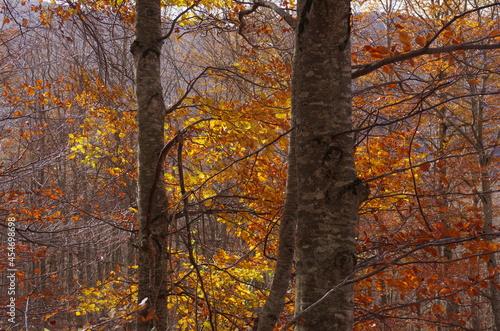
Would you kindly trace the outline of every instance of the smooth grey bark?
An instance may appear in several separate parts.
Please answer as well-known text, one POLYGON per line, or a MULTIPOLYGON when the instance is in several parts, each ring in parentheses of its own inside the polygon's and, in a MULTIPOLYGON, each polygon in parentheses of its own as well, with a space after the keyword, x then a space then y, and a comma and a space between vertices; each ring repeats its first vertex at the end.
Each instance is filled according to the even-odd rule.
POLYGON ((166 259, 167 255, 165 235, 168 225, 166 214, 166 196, 163 181, 163 173, 158 166, 160 159, 160 153, 164 144, 164 125, 165 107, 162 90, 160 71, 160 57, 162 44, 161 31, 161 9, 159 0, 138 0, 136 7, 136 38, 131 48, 135 63, 136 77, 136 94, 138 106, 138 210, 139 224, 138 260, 138 302, 146 300, 144 306, 138 313, 137 330, 142 331, 150 331, 154 326, 158 330, 167 330, 166 286, 167 266, 166 259))
MULTIPOLYGON (((479 163, 482 169, 481 176, 481 191, 480 196, 483 208, 484 220, 483 228, 485 233, 493 233, 493 192, 491 184, 491 177, 487 169, 491 161, 491 156, 484 153, 484 150, 479 153, 479 163)), ((490 292, 488 298, 490 302, 493 315, 494 326, 491 328, 494 330, 500 331, 500 291, 493 283, 494 281, 498 283, 499 277, 495 276, 489 287, 490 292)), ((495 254, 492 254, 487 264, 488 269, 495 270, 498 265, 495 254)))
POLYGON ((284 307, 286 294, 289 286, 293 264, 297 218, 297 186, 296 157, 294 140, 295 134, 292 129, 290 136, 290 140, 287 161, 287 172, 286 197, 280 224, 278 253, 273 280, 269 296, 259 314, 257 324, 253 329, 260 331, 272 331, 284 307))
MULTIPOLYGON (((306 308, 320 299, 324 294, 347 278, 353 272, 356 262, 355 235, 359 205, 368 195, 368 190, 357 177, 354 162, 354 135, 352 131, 351 110, 350 16, 350 0, 299 0, 292 80, 292 110, 295 119, 298 193, 296 255, 297 284, 296 289, 296 314, 300 314, 306 308)), ((304 331, 313 330, 351 330, 353 315, 353 285, 347 285, 340 288, 315 307, 301 315, 296 325, 296 330, 304 331)))
MULTIPOLYGON (((481 170, 480 177, 481 190, 479 194, 483 209, 483 229, 485 233, 492 233, 494 224, 493 201, 493 191, 491 183, 492 179, 488 168, 489 168, 493 156, 488 154, 484 145, 485 138, 483 129, 486 121, 484 113, 484 104, 480 96, 476 96, 472 98, 471 103, 474 121, 474 129, 475 147, 478 154, 478 162, 481 170)), ((494 326, 491 329, 500 331, 500 291, 492 282, 498 282, 499 278, 497 275, 490 284, 488 298, 490 302, 493 315, 494 326)), ((492 254, 487 264, 488 269, 495 270, 497 266, 496 254, 492 254)), ((472 93, 477 94, 477 86, 469 81, 469 87, 472 93)), ((487 83, 487 77, 484 77, 482 83, 482 93, 486 93, 487 83)))

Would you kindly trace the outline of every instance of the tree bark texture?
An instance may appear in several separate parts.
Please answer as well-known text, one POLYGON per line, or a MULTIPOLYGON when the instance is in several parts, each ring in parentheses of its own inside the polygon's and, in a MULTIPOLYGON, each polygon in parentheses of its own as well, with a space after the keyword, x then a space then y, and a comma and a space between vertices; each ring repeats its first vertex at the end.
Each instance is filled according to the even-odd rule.
POLYGON ((283 212, 281 219, 279 234, 279 243, 277 260, 275 268, 275 272, 269 296, 259 315, 257 326, 255 329, 259 331, 273 331, 276 323, 284 307, 286 295, 290 282, 294 256, 295 239, 297 219, 297 187, 295 142, 295 134, 292 129, 287 161, 288 165, 288 169, 286 189, 286 197, 283 212))
POLYGON ((161 9, 159 0, 138 0, 136 7, 136 38, 131 48, 135 63, 136 77, 136 94, 138 106, 138 208, 139 226, 138 259, 138 301, 142 302, 146 299, 144 308, 138 313, 137 330, 141 331, 150 330, 154 327, 158 330, 167 330, 167 317, 166 298, 167 254, 165 237, 168 225, 166 214, 166 196, 163 181, 163 172, 157 170, 157 166, 160 161, 159 156, 164 143, 164 124, 165 108, 161 83, 160 68, 160 57, 162 44, 161 33, 161 9))
MULTIPOLYGON (((475 147, 478 154, 478 161, 481 171, 481 191, 479 195, 482 204, 484 217, 483 224, 484 233, 492 233, 496 225, 494 221, 494 209, 492 181, 489 169, 491 162, 492 156, 487 153, 484 144, 485 139, 483 130, 485 125, 484 105, 480 97, 472 97, 471 102, 473 117, 475 119, 474 132, 474 136, 476 140, 475 147)), ((498 283, 499 277, 495 276, 489 286, 490 293, 487 297, 490 302, 493 315, 494 326, 490 329, 500 331, 500 292, 493 282, 498 283)), ((487 264, 488 269, 494 270, 498 267, 497 258, 497 254, 492 254, 487 264)), ((469 82, 469 86, 472 93, 478 93, 477 87, 473 84, 469 82)), ((483 80, 483 93, 486 86, 486 79, 483 80)))
MULTIPOLYGON (((484 219, 484 233, 492 233, 494 224, 493 205, 493 192, 491 184, 491 179, 487 169, 491 160, 490 156, 485 156, 484 151, 480 151, 479 162, 482 169, 481 178, 481 187, 482 191, 480 195, 483 207, 484 219)), ((491 304, 494 325, 493 330, 500 331, 500 292, 493 282, 498 283, 499 276, 495 276, 489 286, 490 292, 488 298, 491 304)), ((496 254, 492 254, 487 264, 488 269, 495 270, 498 266, 496 254)))
POLYGON ((298 181, 298 220, 296 245, 297 275, 296 314, 301 314, 296 324, 296 330, 304 331, 335 330, 352 330, 353 300, 353 285, 342 286, 313 308, 302 314, 306 308, 320 299, 329 290, 346 279, 353 272, 356 262, 355 235, 359 205, 368 196, 368 190, 357 177, 354 162, 354 135, 352 131, 351 110, 350 18, 350 0, 300 0, 292 78, 292 108, 296 133, 296 174, 298 181))

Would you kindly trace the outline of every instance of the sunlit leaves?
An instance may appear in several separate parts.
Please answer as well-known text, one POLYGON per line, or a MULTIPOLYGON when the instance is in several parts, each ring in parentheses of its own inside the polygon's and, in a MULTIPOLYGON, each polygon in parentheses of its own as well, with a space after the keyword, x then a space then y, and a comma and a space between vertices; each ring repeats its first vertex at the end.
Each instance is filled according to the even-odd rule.
POLYGON ((135 298, 137 290, 137 286, 132 284, 129 280, 124 279, 119 272, 111 271, 104 280, 98 281, 94 287, 88 287, 81 290, 77 298, 79 303, 73 314, 77 316, 85 315, 90 313, 101 312, 101 316, 103 315, 113 319, 122 319, 122 321, 132 320, 131 314, 139 308, 136 305, 135 298))
MULTIPOLYGON (((380 272, 357 283, 358 329, 385 327, 399 329, 415 328, 428 329, 451 320, 469 329, 473 308, 485 313, 484 296, 498 270, 487 265, 500 246, 485 235, 482 180, 488 174, 492 183, 498 180, 497 161, 498 95, 484 95, 498 88, 496 53, 457 52, 447 55, 433 55, 387 66, 354 82, 354 112, 359 176, 370 186, 371 196, 362 206, 358 237, 360 275, 382 267, 380 272), (480 103, 484 118, 471 111, 480 103), (477 164, 481 152, 488 162, 477 164), (449 307, 460 307, 460 312, 450 312, 449 307), (474 141, 482 131, 483 141, 474 141)), ((206 67, 210 67, 179 106, 166 117, 167 141, 184 129, 182 150, 173 147, 164 162, 169 214, 173 220, 169 229, 170 251, 167 307, 176 314, 179 329, 247 328, 264 299, 270 284, 285 183, 287 134, 290 127, 290 71, 291 47, 287 40, 290 28, 272 24, 264 9, 249 20, 247 33, 256 39, 256 48, 222 32, 233 29, 239 11, 248 7, 221 1, 201 2, 181 19, 172 46, 176 61, 164 58, 165 98, 171 106, 187 91, 190 81, 206 67), (181 193, 180 165, 183 169, 186 194, 181 193), (222 17, 229 18, 228 25, 219 25, 222 17), (186 224, 184 202, 191 218, 186 224)), ((90 38, 62 32, 51 52, 69 47, 65 56, 49 59, 50 51, 31 67, 23 62, 14 76, 14 60, 2 67, 2 115, 7 124, 1 138, 2 158, 1 175, 9 180, 0 194, 1 210, 18 215, 21 228, 38 231, 29 239, 48 245, 44 248, 22 244, 17 252, 31 269, 18 273, 21 283, 35 287, 41 278, 66 284, 60 291, 41 289, 29 297, 41 307, 59 301, 82 317, 123 322, 134 315, 134 261, 128 261, 127 272, 109 272, 109 262, 134 241, 136 207, 135 200, 135 103, 128 76, 132 71, 126 60, 129 40, 114 54, 112 45, 104 44, 105 60, 80 51, 84 40, 100 49, 90 38), (56 268, 62 255, 67 269, 56 268), (77 300, 69 294, 79 290, 77 300)), ((430 1, 413 2, 415 12, 368 10, 353 12, 353 62, 357 66, 429 46, 455 45, 483 38, 485 43, 499 42, 498 20, 471 14, 435 35, 455 15, 430 1)), ((64 4, 34 3, 30 10, 55 31, 84 22, 91 28, 95 18, 130 26, 134 19, 133 2, 80 1, 64 4)), ((176 9, 164 22, 167 28, 178 11, 194 3, 168 0, 163 6, 176 9)), ((58 307, 39 315, 57 319, 58 307)), ((18 28, 39 26, 22 18, 18 28)), ((4 62, 15 48, 0 50, 4 62)), ((2 30, 3 41, 18 34, 2 30)), ((30 54, 24 52, 16 61, 28 61, 30 54)), ((296 4, 283 1, 282 5, 292 9, 296 4)), ((357 5, 370 6, 369 1, 356 1, 357 5)), ((4 23, 14 27, 14 20, 6 18, 4 23)))

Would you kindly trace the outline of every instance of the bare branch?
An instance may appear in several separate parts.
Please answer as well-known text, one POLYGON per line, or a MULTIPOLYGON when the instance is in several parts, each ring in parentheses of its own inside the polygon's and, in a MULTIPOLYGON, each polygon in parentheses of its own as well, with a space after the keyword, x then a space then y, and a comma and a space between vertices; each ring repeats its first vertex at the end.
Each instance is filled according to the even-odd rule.
POLYGON ((192 90, 197 81, 205 75, 205 74, 209 69, 210 68, 205 68, 201 73, 190 82, 189 83, 184 94, 171 106, 167 109, 165 115, 167 115, 179 108, 179 107, 192 90))
POLYGON ((253 4, 251 8, 242 10, 238 13, 238 17, 240 22, 240 26, 239 27, 238 32, 251 46, 256 47, 247 37, 244 32, 246 25, 245 16, 249 15, 256 11, 259 7, 263 7, 268 8, 274 11, 278 15, 293 29, 295 29, 297 24, 296 19, 288 13, 281 7, 280 7, 274 3, 268 1, 262 0, 254 0, 253 4))
POLYGON ((269 1, 260 0, 256 0, 254 4, 271 9, 283 19, 291 28, 295 30, 297 25, 297 22, 295 18, 288 13, 281 7, 280 7, 274 3, 269 1))
POLYGON ((162 36, 160 39, 160 41, 162 41, 169 38, 170 36, 173 32, 176 24, 181 17, 196 6, 198 3, 198 1, 195 1, 192 5, 186 8, 185 10, 180 13, 172 20, 170 28, 166 35, 162 36))

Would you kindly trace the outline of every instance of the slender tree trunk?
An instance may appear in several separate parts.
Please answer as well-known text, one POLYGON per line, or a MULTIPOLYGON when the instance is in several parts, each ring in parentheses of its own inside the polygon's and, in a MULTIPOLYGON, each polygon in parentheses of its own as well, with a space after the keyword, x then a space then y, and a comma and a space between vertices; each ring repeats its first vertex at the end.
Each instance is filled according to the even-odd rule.
POLYGON ((166 287, 167 266, 166 259, 167 253, 165 235, 168 226, 166 214, 166 196, 163 181, 163 173, 157 173, 157 166, 160 153, 164 143, 164 124, 165 108, 161 83, 160 70, 160 57, 162 44, 161 33, 161 9, 159 0, 137 0, 136 39, 130 49, 134 57, 136 73, 136 94, 138 105, 138 197, 139 232, 138 253, 138 302, 145 302, 145 307, 139 312, 137 331, 149 331, 154 327, 162 331, 167 329, 166 287))
POLYGON ((296 246, 297 274, 296 314, 301 314, 295 328, 300 331, 313 330, 351 330, 353 314, 353 285, 342 286, 311 309, 301 313, 321 298, 331 289, 346 279, 354 269, 356 262, 355 235, 359 205, 368 195, 368 190, 357 177, 354 162, 354 146, 351 117, 350 15, 350 0, 299 0, 299 7, 292 81, 292 109, 295 118, 298 191, 298 221, 296 246))
MULTIPOLYGON (((491 179, 487 170, 486 169, 490 162, 490 157, 481 153, 479 161, 482 169, 481 178, 481 187, 482 191, 480 195, 483 207, 484 219, 484 232, 489 233, 493 232, 493 193, 491 185, 491 179)), ((496 286, 491 282, 489 287, 490 291, 488 298, 491 304, 494 324, 493 330, 500 331, 500 292, 496 286)), ((495 254, 492 254, 487 264, 488 269, 495 270, 498 265, 495 254)), ((498 275, 493 280, 494 282, 498 282, 498 275)))
POLYGON ((290 146, 287 161, 288 169, 286 193, 286 198, 280 225, 278 255, 271 290, 268 298, 260 313, 256 330, 261 331, 272 331, 284 307, 286 294, 289 286, 294 255, 295 238, 297 219, 297 186, 296 163, 296 156, 294 142, 295 133, 291 131, 290 146))
MULTIPOLYGON (((484 146, 484 142, 483 129, 485 124, 484 111, 484 105, 480 96, 472 97, 472 110, 475 121, 474 135, 476 140, 476 147, 478 155, 478 161, 481 171, 481 192, 479 196, 482 202, 484 218, 483 223, 483 228, 485 233, 492 233, 494 224, 493 205, 493 192, 491 184, 492 180, 488 168, 491 162, 491 155, 488 155, 484 146)), ((488 296, 493 314, 494 327, 491 329, 500 331, 500 290, 491 282, 489 288, 490 292, 488 296)), ((496 255, 492 254, 487 264, 488 269, 494 270, 497 266, 496 255)), ((478 92, 475 84, 469 83, 469 86, 472 93, 477 94, 478 92)), ((483 90, 480 92, 484 93, 487 85, 487 77, 483 78, 483 90)), ((498 283, 498 277, 494 277, 493 281, 498 283)))
MULTIPOLYGON (((439 220, 446 228, 452 227, 447 217, 449 212, 448 210, 449 206, 448 195, 449 189, 449 185, 447 181, 448 171, 448 163, 445 157, 442 161, 442 166, 437 169, 437 175, 439 176, 437 179, 437 202, 438 212, 440 213, 439 220)), ((445 156, 447 143, 449 139, 448 124, 446 121, 448 111, 446 107, 436 112, 439 119, 437 126, 437 141, 438 151, 437 158, 441 158, 445 156)), ((457 312, 456 306, 452 301, 448 300, 446 302, 446 319, 451 320, 457 312)), ((440 253, 446 261, 451 261, 453 258, 453 248, 446 246, 440 247, 440 253)), ((449 266, 445 263, 441 266, 443 274, 446 274, 446 270, 449 266)), ((438 331, 445 330, 447 326, 438 326, 438 331)), ((440 100, 444 104, 447 102, 446 97, 441 97, 440 100)))

